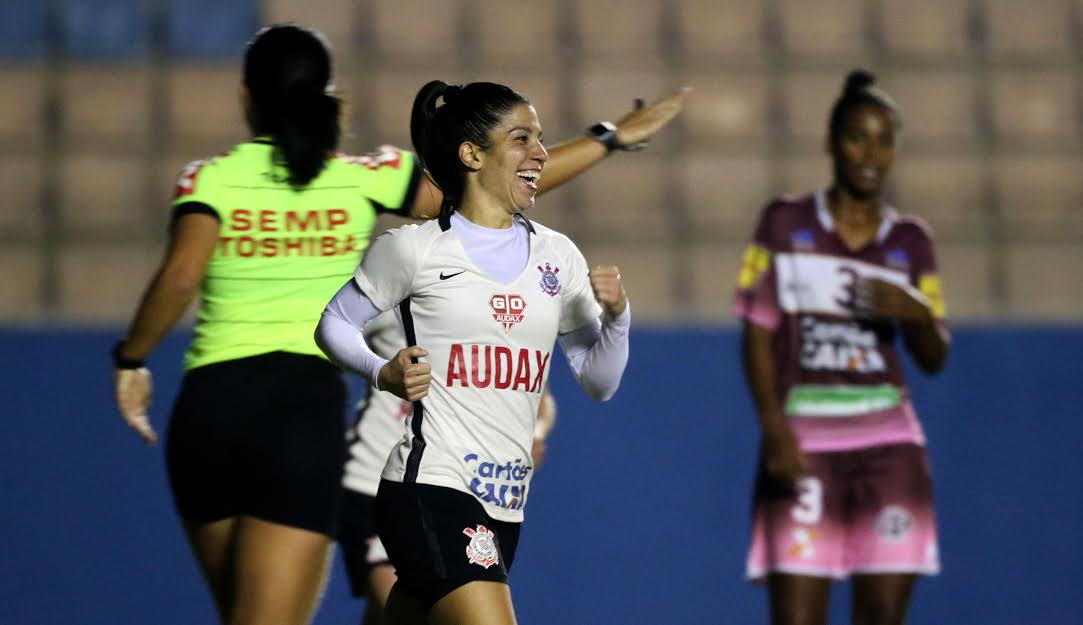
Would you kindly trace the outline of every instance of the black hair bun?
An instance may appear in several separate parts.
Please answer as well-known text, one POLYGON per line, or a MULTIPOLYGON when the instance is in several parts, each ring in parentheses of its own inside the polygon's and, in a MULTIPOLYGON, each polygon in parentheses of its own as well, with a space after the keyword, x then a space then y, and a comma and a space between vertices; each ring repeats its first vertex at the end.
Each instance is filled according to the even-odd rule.
POLYGON ((844 89, 844 95, 848 95, 864 91, 876 83, 876 79, 874 75, 866 70, 862 69, 856 69, 849 72, 846 78, 844 89))

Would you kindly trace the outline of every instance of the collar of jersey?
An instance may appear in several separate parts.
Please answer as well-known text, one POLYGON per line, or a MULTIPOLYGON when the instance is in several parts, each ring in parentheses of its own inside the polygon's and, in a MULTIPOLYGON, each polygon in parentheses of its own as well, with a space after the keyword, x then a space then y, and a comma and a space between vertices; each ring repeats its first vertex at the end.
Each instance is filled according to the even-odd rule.
MULTIPOLYGON (((441 212, 441 215, 437 218, 442 232, 448 231, 451 227, 450 212, 441 212)), ((521 213, 517 213, 513 218, 520 218, 525 224, 529 233, 532 234, 536 234, 535 228, 530 220, 526 216, 521 213)))
MULTIPOLYGON (((827 206, 826 196, 827 190, 824 186, 814 191, 814 200, 816 216, 820 224, 828 233, 835 230, 833 217, 827 206)), ((885 203, 881 202, 881 222, 875 238, 876 243, 882 242, 887 236, 897 219, 896 211, 890 206, 885 203)))

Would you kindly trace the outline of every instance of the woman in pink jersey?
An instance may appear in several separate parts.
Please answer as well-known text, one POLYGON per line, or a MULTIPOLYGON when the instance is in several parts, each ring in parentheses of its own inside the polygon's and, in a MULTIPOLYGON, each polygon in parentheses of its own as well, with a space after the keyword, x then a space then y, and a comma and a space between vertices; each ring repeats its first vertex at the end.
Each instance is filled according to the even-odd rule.
POLYGON ((893 162, 895 141, 901 122, 894 102, 865 71, 853 71, 831 112, 827 145, 835 175, 831 186, 807 196, 778 198, 765 208, 743 261, 733 310, 744 321, 743 348, 747 382, 757 408, 762 438, 748 576, 767 583, 773 625, 826 623, 831 581, 849 578, 853 581, 852 619, 855 625, 903 624, 917 574, 937 574, 939 567, 931 482, 923 432, 910 400, 895 343, 897 334, 920 368, 935 374, 946 361, 949 343, 931 233, 923 221, 899 214, 881 200, 882 183, 893 162))

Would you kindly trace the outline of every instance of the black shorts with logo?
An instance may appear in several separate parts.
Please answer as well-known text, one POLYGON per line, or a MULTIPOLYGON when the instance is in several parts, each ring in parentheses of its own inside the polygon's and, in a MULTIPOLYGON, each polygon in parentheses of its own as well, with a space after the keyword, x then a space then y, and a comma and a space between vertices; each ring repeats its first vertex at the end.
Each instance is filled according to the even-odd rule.
POLYGON ((378 533, 397 572, 399 586, 429 607, 459 587, 473 581, 491 581, 507 583, 508 573, 513 563, 522 524, 495 520, 487 515, 481 503, 472 496, 450 488, 414 483, 405 484, 382 479, 377 496, 375 514, 378 533))
POLYGON ((168 427, 166 449, 168 471, 177 510, 184 520, 205 523, 242 515, 333 536, 337 529, 342 492, 341 482, 346 454, 345 429, 346 385, 338 369, 318 356, 274 352, 197 367, 185 375, 168 427))

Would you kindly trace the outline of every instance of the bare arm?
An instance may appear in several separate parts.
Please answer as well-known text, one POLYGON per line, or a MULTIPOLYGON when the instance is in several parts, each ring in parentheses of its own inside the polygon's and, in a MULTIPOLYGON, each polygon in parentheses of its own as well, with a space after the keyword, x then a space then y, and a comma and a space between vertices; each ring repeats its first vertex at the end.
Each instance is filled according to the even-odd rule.
POLYGON ((942 370, 947 358, 950 344, 950 334, 946 326, 930 316, 926 320, 902 324, 904 344, 922 370, 929 374, 935 374, 942 370))
POLYGON ((755 405, 763 439, 762 446, 762 460, 767 471, 772 476, 793 483, 807 470, 807 462, 799 446, 779 398, 773 351, 774 332, 746 321, 744 325, 742 338, 743 362, 747 383, 755 405))
MULTIPOLYGON (((603 160, 607 154, 606 148, 594 138, 582 135, 557 144, 549 149, 549 160, 539 181, 539 193, 544 193, 560 186, 603 160)), ((623 146, 637 145, 647 141, 668 124, 683 110, 684 101, 690 92, 690 88, 683 88, 678 91, 661 98, 644 106, 638 107, 626 114, 616 123, 618 143, 623 146)), ((421 182, 414 204, 411 209, 411 217, 418 219, 432 219, 438 217, 443 194, 426 172, 421 182)))
POLYGON ((150 424, 148 413, 152 393, 151 372, 137 363, 146 359, 163 337, 175 324, 195 296, 217 242, 219 223, 216 218, 203 214, 190 214, 181 217, 175 222, 168 250, 158 271, 152 280, 138 307, 126 338, 118 345, 114 354, 118 362, 114 369, 114 391, 118 408, 126 423, 131 427, 149 444, 156 444, 157 436, 150 424))
POLYGON ((126 359, 144 360, 183 314, 197 293, 218 239, 219 223, 214 217, 203 214, 189 214, 179 218, 174 225, 167 253, 158 271, 152 280, 138 307, 125 339, 118 349, 118 354, 126 359))

